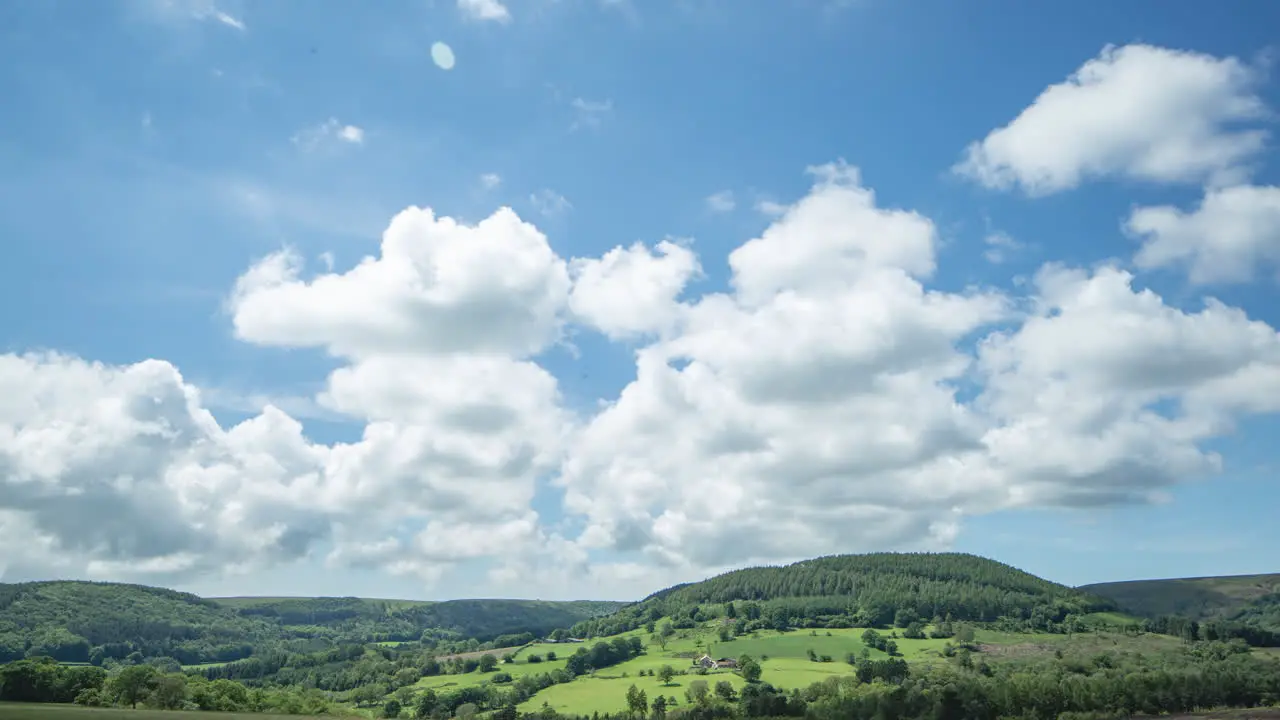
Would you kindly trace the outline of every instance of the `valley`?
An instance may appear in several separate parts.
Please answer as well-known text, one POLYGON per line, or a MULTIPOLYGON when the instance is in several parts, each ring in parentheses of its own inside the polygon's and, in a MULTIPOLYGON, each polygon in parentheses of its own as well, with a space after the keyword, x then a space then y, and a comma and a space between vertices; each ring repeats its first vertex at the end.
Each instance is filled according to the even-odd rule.
POLYGON ((1264 705, 1280 700, 1280 657, 1264 591, 1243 599, 1238 607, 1171 616, 1138 601, 1128 584, 1069 588, 971 554, 881 554, 821 557, 784 567, 751 568, 659 591, 635 603, 468 600, 436 602, 349 598, 207 598, 140 586, 63 582, 0 586, 0 629, 11 663, 0 667, 0 698, 11 701, 42 700, 73 713, 80 706, 151 709, 415 718, 633 716, 697 718, 828 712, 829 708, 904 703, 899 718, 915 717, 947 687, 994 713, 1048 702, 1041 711, 1097 713, 1120 701, 1128 711, 1175 712, 1207 707, 1264 705), (1073 689, 1069 694, 1047 690, 1046 682, 1073 689))

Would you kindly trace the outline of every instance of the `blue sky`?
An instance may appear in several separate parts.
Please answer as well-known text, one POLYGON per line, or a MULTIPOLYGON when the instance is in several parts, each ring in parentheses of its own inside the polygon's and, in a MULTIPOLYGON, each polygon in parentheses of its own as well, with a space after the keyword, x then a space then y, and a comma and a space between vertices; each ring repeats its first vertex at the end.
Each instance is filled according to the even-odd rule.
POLYGON ((1033 3, 932 1, 455 0, 323 4, 278 0, 54 0, 5 8, 0 56, 0 236, 6 238, 0 270, 0 388, 0 545, 13 542, 0 579, 75 577, 140 580, 216 594, 631 596, 730 567, 850 551, 951 548, 987 555, 1063 583, 1272 570, 1280 398, 1280 165, 1272 137, 1280 96, 1272 59, 1280 5, 1244 2, 1033 3), (447 43, 457 61, 449 70, 432 63, 432 43, 447 43))

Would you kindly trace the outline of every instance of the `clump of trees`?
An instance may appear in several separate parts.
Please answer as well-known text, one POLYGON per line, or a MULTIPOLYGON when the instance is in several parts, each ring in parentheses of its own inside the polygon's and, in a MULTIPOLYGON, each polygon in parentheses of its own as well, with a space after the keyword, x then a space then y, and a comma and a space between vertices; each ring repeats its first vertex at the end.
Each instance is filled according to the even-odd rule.
POLYGON ((59 665, 52 657, 12 662, 0 667, 0 701, 39 703, 73 703, 95 707, 145 707, 170 710, 200 710, 230 712, 260 712, 313 715, 333 713, 339 709, 331 699, 319 691, 296 688, 251 689, 239 683, 225 680, 212 681, 179 673, 166 673, 151 664, 124 666, 110 673, 100 667, 59 665))

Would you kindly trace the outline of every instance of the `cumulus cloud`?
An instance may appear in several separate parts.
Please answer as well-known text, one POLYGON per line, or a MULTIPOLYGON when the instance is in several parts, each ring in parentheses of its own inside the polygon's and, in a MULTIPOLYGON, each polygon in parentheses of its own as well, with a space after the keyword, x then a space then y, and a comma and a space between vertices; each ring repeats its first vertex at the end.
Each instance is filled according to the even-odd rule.
POLYGON ((930 286, 938 264, 938 230, 927 216, 882 204, 853 167, 840 162, 810 168, 811 189, 728 255, 729 283, 715 291, 687 294, 704 266, 691 243, 668 240, 615 247, 599 257, 562 258, 542 232, 507 207, 472 225, 414 206, 392 218, 375 253, 348 267, 307 268, 300 255, 285 249, 251 264, 231 289, 226 305, 237 338, 253 345, 321 350, 337 361, 314 405, 363 428, 355 439, 327 444, 310 439, 299 422, 274 404, 227 428, 208 412, 209 401, 164 360, 111 367, 60 355, 0 355, 0 557, 13 577, 45 573, 162 581, 319 558, 336 567, 371 567, 436 583, 456 564, 481 560, 502 592, 555 595, 557 586, 617 597, 749 562, 780 561, 836 551, 946 547, 970 515, 1027 506, 1083 507, 1159 500, 1172 485, 1214 474, 1224 462, 1205 446, 1249 413, 1280 413, 1280 333, 1215 299, 1191 310, 1174 307, 1116 267, 1044 266, 1022 297, 989 288, 946 290, 930 286), (599 409, 571 411, 541 358, 574 323, 635 344, 635 377, 599 409), (549 479, 563 491, 564 531, 534 511, 539 483, 549 479))
POLYGON ((923 286, 935 264, 936 232, 931 222, 915 213, 879 207, 852 169, 838 164, 815 169, 815 187, 762 234, 730 254, 733 293, 705 295, 685 307, 676 330, 637 353, 637 377, 575 437, 562 468, 567 508, 588 518, 580 542, 682 568, 792 559, 826 552, 946 546, 966 515, 1025 506, 1083 507, 1160 500, 1171 485, 1216 473, 1222 461, 1202 444, 1229 429, 1238 413, 1274 412, 1280 405, 1271 389, 1280 381, 1280 335, 1272 328, 1214 300, 1194 314, 1170 306, 1115 267, 1089 272, 1050 265, 1038 275, 1029 298, 1011 298, 990 290, 948 294, 923 286), (975 382, 982 389, 972 401, 961 401, 957 388, 975 382), (963 349, 974 336, 982 338, 974 352, 963 349))
POLYGON ((672 327, 681 308, 675 300, 688 281, 700 273, 699 262, 691 249, 671 241, 663 241, 656 246, 656 254, 639 242, 628 248, 616 247, 598 259, 575 259, 571 267, 575 283, 570 299, 570 307, 578 319, 615 339, 661 331, 672 327))
POLYGON ((1157 499, 1160 491, 1180 481, 1207 476, 1218 469, 1222 459, 1202 449, 1199 443, 1224 431, 1236 411, 1274 412, 1280 401, 1242 403, 1241 388, 1247 385, 1257 391, 1275 386, 1280 368, 1280 335, 1267 324, 1249 319, 1242 311, 1210 299, 1200 312, 1189 313, 1169 306, 1152 291, 1134 289, 1132 275, 1111 266, 1092 272, 1049 264, 1036 277, 1035 309, 1017 330, 992 334, 983 340, 978 361, 985 388, 977 404, 993 423, 985 438, 990 469, 1002 476, 1006 502, 1016 505, 1094 505, 1157 499), (1235 388, 1215 396, 1213 388, 1235 388))
POLYGON ((611 405, 588 423, 569 451, 562 474, 568 508, 589 518, 583 543, 625 551, 643 551, 656 561, 705 567, 743 561, 797 557, 830 549, 943 542, 951 535, 961 476, 943 472, 956 454, 980 452, 981 420, 957 402, 947 383, 962 376, 971 363, 953 344, 968 333, 1008 315, 1007 301, 991 292, 955 295, 927 291, 919 281, 933 270, 936 233, 932 223, 915 213, 879 208, 852 168, 837 164, 814 169, 815 187, 765 232, 729 254, 734 292, 707 294, 688 306, 676 331, 638 353, 637 376, 611 405), (943 475, 956 476, 956 489, 932 480, 943 475))
POLYGON ((1185 267, 1192 283, 1241 282, 1253 279, 1258 269, 1280 270, 1280 187, 1242 185, 1208 191, 1194 211, 1186 212, 1171 206, 1140 207, 1132 212, 1125 225, 1126 231, 1141 241, 1142 245, 1135 257, 1135 264, 1144 269, 1163 267, 1185 267))
POLYGON ((124 367, 109 367, 59 355, 0 355, 0 509, 28 533, 40 553, 28 555, 25 544, 7 546, 13 572, 25 563, 45 563, 41 555, 57 554, 90 576, 165 577, 219 570, 238 565, 291 560, 303 555, 309 545, 327 533, 322 518, 329 510, 307 494, 316 467, 323 464, 330 450, 307 443, 297 422, 271 407, 255 418, 224 431, 200 403, 199 395, 169 363, 151 360, 124 367))
POLYGON ((1267 132, 1241 124, 1265 118, 1269 112, 1256 92, 1262 73, 1236 59, 1137 44, 1121 47, 1109 46, 1061 83, 1050 86, 1011 122, 969 146, 955 170, 987 187, 1002 190, 1020 188, 1029 195, 1045 195, 1070 189, 1091 178, 1117 177, 1156 182, 1177 183, 1206 181, 1218 185, 1240 180, 1249 174, 1251 159, 1265 146, 1267 132))
POLYGON ((290 251, 276 253, 255 264, 238 281, 228 301, 238 337, 255 343, 281 346, 326 348, 338 356, 360 357, 399 352, 483 352, 528 355, 544 348, 559 335, 560 313, 571 287, 566 263, 553 252, 543 234, 506 207, 472 227, 415 206, 396 215, 383 235, 380 257, 366 257, 346 273, 326 273, 304 280, 302 259, 290 251))

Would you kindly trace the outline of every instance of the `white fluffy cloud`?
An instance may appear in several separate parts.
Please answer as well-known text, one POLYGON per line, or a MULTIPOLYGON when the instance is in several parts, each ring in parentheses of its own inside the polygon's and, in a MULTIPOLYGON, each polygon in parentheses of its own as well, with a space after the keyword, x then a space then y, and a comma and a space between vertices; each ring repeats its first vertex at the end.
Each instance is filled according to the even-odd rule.
POLYGON ((615 339, 663 331, 673 326, 680 308, 675 300, 688 281, 700 272, 699 262, 691 249, 671 241, 663 241, 656 246, 656 254, 639 242, 628 248, 616 247, 597 259, 575 259, 571 269, 574 276, 574 285, 570 300, 570 307, 578 319, 615 339))
POLYGON ((1002 474, 1007 503, 1089 505, 1149 499, 1177 482, 1210 474, 1218 469, 1221 459, 1201 449, 1199 443, 1228 429, 1230 420, 1237 411, 1275 412, 1280 401, 1241 403, 1240 388, 1266 391, 1280 378, 1280 335, 1268 325, 1248 319, 1243 312, 1210 299, 1199 313, 1187 313, 1169 306, 1153 292, 1133 289, 1130 274, 1109 266, 1092 273, 1049 264, 1036 277, 1035 308, 1017 330, 988 336, 982 343, 979 358, 984 390, 976 405, 993 423, 984 440, 992 470, 1002 474), (1235 388, 1237 392, 1216 394, 1214 388, 1235 388), (1161 412, 1162 403, 1176 410, 1161 412))
MULTIPOLYGON (((125 367, 107 367, 60 355, 0 355, 0 510, 46 555, 55 554, 89 576, 165 576, 218 570, 229 566, 296 559, 316 540, 325 537, 327 507, 308 494, 316 467, 323 465, 331 449, 308 444, 298 423, 272 407, 256 418, 224 431, 200 405, 199 395, 169 363, 151 360, 125 367)), ((11 570, 28 562, 41 569, 46 559, 26 553, 24 544, 5 546, 11 570)))
POLYGON ((1267 109, 1255 91, 1262 73, 1236 59, 1141 45, 1106 48, 1063 82, 1049 87, 1011 122, 969 146, 956 171, 988 187, 1000 189, 1019 187, 1030 195, 1043 195, 1069 189, 1088 179, 1114 176, 1148 181, 1229 183, 1247 177, 1250 161, 1264 146, 1268 133, 1247 123, 1265 118, 1267 109))
POLYGON ((1261 401, 1280 379, 1280 337, 1273 329, 1215 301, 1190 314, 1166 305, 1157 295, 1133 288, 1131 276, 1110 267, 1090 273, 1050 265, 1038 275, 1029 304, 993 292, 943 293, 922 286, 934 267, 936 232, 927 218, 879 207, 851 170, 838 165, 818 169, 815 188, 760 236, 730 254, 734 293, 706 295, 685 307, 677 330, 638 353, 636 379, 577 436, 563 467, 568 509, 589 519, 581 542, 683 567, 710 568, 732 563, 797 558, 830 551, 944 545, 954 536, 963 515, 1031 505, 1083 506, 1152 501, 1176 483, 1214 473, 1221 460, 1200 448, 1203 441, 1227 430, 1238 412, 1275 412, 1280 401, 1261 401), (977 399, 963 403, 956 390, 966 383, 981 383, 977 399), (965 338, 986 333, 974 352, 964 352, 965 338))
MULTIPOLYGON (((505 207, 472 226, 415 206, 392 218, 377 253, 344 270, 329 263, 311 273, 291 250, 269 255, 246 269, 226 299, 236 337, 254 345, 322 350, 339 362, 314 402, 364 428, 354 441, 325 444, 309 439, 300 423, 275 406, 228 428, 218 423, 173 365, 157 360, 110 368, 61 355, 0 355, 0 555, 8 572, 161 580, 286 563, 308 556, 436 581, 457 563, 481 560, 508 592, 631 594, 728 566, 863 549, 941 547, 952 541, 967 515, 1025 506, 1083 506, 1152 501, 1176 483, 1213 474, 1223 461, 1204 447, 1246 414, 1280 412, 1280 333, 1213 299, 1191 312, 1172 306, 1120 269, 1046 265, 1022 297, 990 288, 946 290, 931 286, 938 262, 938 229, 920 213, 883 206, 851 166, 835 163, 811 169, 813 187, 729 256, 725 288, 688 298, 688 285, 704 268, 691 243, 618 246, 598 257, 564 258, 538 229, 505 207), (556 377, 539 363, 574 323, 637 344, 634 378, 605 405, 587 412, 566 407, 556 377), (543 478, 563 488, 566 524, 554 526, 533 508, 543 478)), ((1252 221, 1219 222, 1265 202, 1224 188, 1189 217, 1166 209, 1138 211, 1128 225, 1151 245, 1172 245, 1164 256, 1192 262, 1265 246, 1252 221)))
POLYGON ((1134 260, 1140 268, 1186 266, 1192 283, 1237 282, 1252 280, 1259 269, 1280 270, 1280 187, 1241 185, 1207 192, 1197 209, 1189 213, 1170 206, 1136 208, 1125 223, 1126 231, 1142 240, 1142 246, 1134 260))
POLYGON ((296 347, 323 346, 339 356, 358 357, 397 352, 487 352, 525 355, 539 351, 556 338, 570 287, 567 264, 553 252, 542 233, 505 207, 473 227, 436 215, 429 209, 410 208, 397 215, 384 233, 380 258, 367 257, 345 274, 326 273, 309 280, 301 280, 302 262, 292 251, 275 254, 258 263, 240 278, 229 302, 238 336, 253 343, 296 347))

